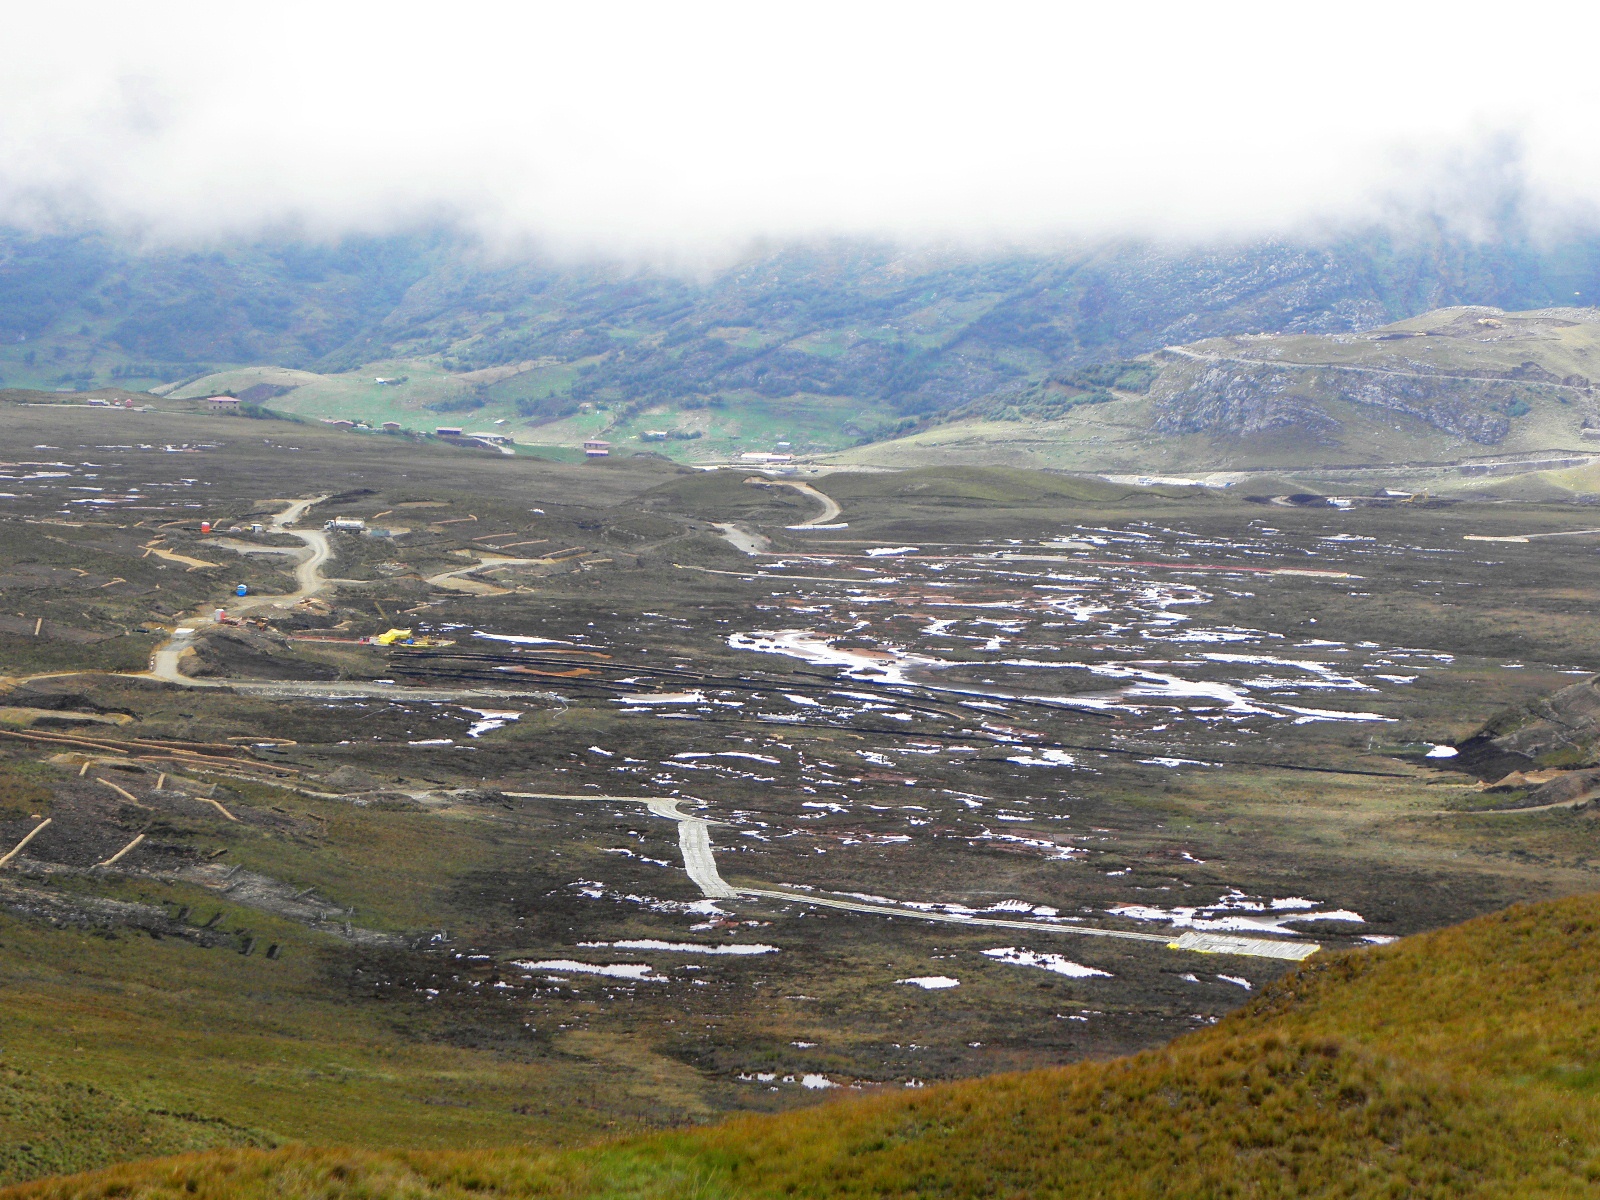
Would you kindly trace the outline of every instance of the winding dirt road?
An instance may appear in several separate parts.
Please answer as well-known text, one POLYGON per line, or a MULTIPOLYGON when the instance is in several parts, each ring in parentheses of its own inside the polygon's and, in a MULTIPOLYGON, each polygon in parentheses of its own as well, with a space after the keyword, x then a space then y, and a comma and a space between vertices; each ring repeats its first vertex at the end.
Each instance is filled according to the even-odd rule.
MULTIPOLYGON (((799 481, 770 479, 758 475, 745 482, 765 487, 786 487, 817 500, 822 504, 822 511, 807 521, 784 527, 789 530, 828 529, 843 527, 835 522, 843 510, 836 501, 811 485, 799 481)), ((772 551, 771 540, 751 526, 732 522, 717 522, 712 526, 723 539, 745 554, 755 556, 772 551)))
MULTIPOLYGON (((194 637, 216 624, 213 617, 201 615, 181 623, 171 638, 153 653, 149 670, 141 675, 188 688, 226 688, 245 693, 277 698, 336 699, 380 697, 421 701, 465 701, 500 697, 550 698, 552 694, 545 690, 506 688, 458 688, 398 687, 391 683, 374 681, 305 681, 285 680, 205 679, 188 676, 179 669, 180 656, 193 644, 194 637)), ((332 582, 322 574, 322 567, 334 557, 328 534, 319 529, 302 530, 294 527, 306 511, 327 499, 326 495, 297 500, 271 520, 272 531, 290 534, 306 544, 310 552, 295 566, 296 591, 286 594, 239 598, 228 606, 235 615, 267 607, 288 607, 321 592, 332 582)), ((482 562, 469 569, 480 569, 482 562)))
MULTIPOLYGON (((295 566, 296 591, 285 595, 241 598, 232 606, 235 612, 247 612, 266 606, 294 604, 319 592, 328 584, 320 569, 332 558, 332 549, 325 531, 292 528, 306 511, 329 498, 325 495, 296 500, 269 521, 274 533, 287 533, 305 542, 311 552, 295 566)), ((178 668, 180 656, 192 643, 193 635, 216 624, 215 618, 201 616, 180 625, 171 638, 154 652, 147 676, 184 686, 205 687, 230 686, 226 681, 200 680, 184 675, 178 668)))
POLYGON ((773 480, 774 485, 787 487, 819 501, 823 507, 819 514, 808 520, 785 528, 798 529, 835 523, 842 512, 841 506, 834 500, 811 485, 803 482, 787 480, 773 480))

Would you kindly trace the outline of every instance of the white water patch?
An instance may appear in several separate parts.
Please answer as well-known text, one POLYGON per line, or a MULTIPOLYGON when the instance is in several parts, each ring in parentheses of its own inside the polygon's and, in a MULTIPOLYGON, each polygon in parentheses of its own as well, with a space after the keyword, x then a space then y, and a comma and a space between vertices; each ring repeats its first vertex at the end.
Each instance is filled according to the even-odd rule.
POLYGON ((753 753, 728 751, 730 752, 686 752, 673 755, 674 760, 693 760, 709 758, 736 758, 770 764, 780 764, 781 760, 777 758, 753 753))
POLYGON ((741 944, 705 944, 672 942, 656 939, 632 939, 612 942, 578 942, 579 948, 612 948, 628 950, 650 950, 668 952, 713 955, 760 955, 780 952, 778 947, 759 943, 741 944))
POLYGON ((1200 643, 1234 643, 1259 641, 1268 636, 1260 631, 1236 629, 1191 629, 1168 635, 1159 638, 1149 631, 1141 631, 1141 637, 1171 643, 1191 644, 1200 643))
POLYGON ((802 1087, 813 1090, 835 1088, 839 1086, 825 1075, 813 1073, 802 1074, 800 1081, 802 1087))
MULTIPOLYGON (((1297 686, 1307 686, 1366 691, 1379 690, 1350 677, 1339 673, 1329 664, 1314 660, 1289 659, 1267 655, 1250 655, 1215 652, 1207 652, 1199 656, 1208 661, 1220 663, 1280 666, 1307 672, 1318 679, 1315 683, 1308 681, 1296 681, 1297 686)), ((1279 680, 1269 680, 1259 684, 1246 682, 1245 686, 1282 686, 1279 680)), ((1328 643, 1315 643, 1322 646, 1328 643)))
POLYGON ((666 705, 692 705, 705 703, 704 693, 697 691, 673 693, 658 693, 618 697, 615 702, 631 707, 646 707, 666 705))
POLYGON ((1058 861, 1071 861, 1087 854, 1087 850, 1071 846, 1064 846, 1052 841, 997 832, 986 829, 980 834, 975 835, 968 840, 975 841, 991 840, 1024 846, 1044 851, 1046 858, 1058 861))
POLYGON ((1102 977, 1112 977, 1112 973, 1073 962, 1059 954, 1046 952, 1035 952, 1016 947, 1004 947, 981 951, 984 956, 1004 963, 1041 969, 1054 973, 1075 978, 1102 977))
POLYGON ((1317 902, 1299 897, 1263 900, 1234 891, 1208 906, 1163 908, 1146 905, 1127 904, 1115 906, 1106 910, 1113 915, 1140 921, 1164 921, 1174 927, 1210 931, 1260 932, 1301 936, 1297 931, 1285 927, 1292 922, 1326 921, 1364 923, 1364 918, 1350 910, 1317 910, 1317 902))
POLYGON ((564 640, 527 636, 494 634, 481 631, 474 631, 472 636, 476 638, 523 645, 555 645, 570 646, 576 643, 564 640))
POLYGON ((973 916, 1000 913, 1024 915, 1047 920, 1059 918, 1059 909, 1044 905, 1037 905, 1018 899, 1006 899, 981 909, 974 908, 954 902, 941 903, 905 901, 864 893, 834 893, 845 897, 869 903, 901 907, 914 910, 973 916))
POLYGON ((1447 759, 1456 757, 1460 752, 1453 746, 1442 744, 1432 745, 1423 757, 1431 759, 1447 759))
POLYGON ((429 747, 434 746, 450 746, 455 744, 454 739, 445 738, 441 739, 428 739, 412 740, 408 742, 408 745, 429 747))
POLYGON ((1113 664, 1082 664, 1091 673, 1104 677, 1136 681, 1123 688, 1120 694, 1123 699, 1208 700, 1218 702, 1228 712, 1239 715, 1279 716, 1272 710, 1250 702, 1239 688, 1230 684, 1183 680, 1176 676, 1146 668, 1113 664))
POLYGON ((1253 986, 1251 982, 1241 977, 1220 974, 1216 977, 1222 981, 1238 986, 1248 991, 1253 990, 1253 986))
POLYGON ((556 971, 579 974, 588 974, 639 981, 656 982, 668 981, 666 976, 652 974, 653 968, 647 964, 594 964, 560 959, 535 961, 513 960, 509 965, 520 970, 533 971, 556 971))
POLYGON ((1316 721, 1334 721, 1395 723, 1398 719, 1381 714, 1307 708, 1288 705, 1281 705, 1287 712, 1297 714, 1294 724, 1304 724, 1316 721))
POLYGON ((1076 760, 1072 754, 1056 749, 1045 749, 1034 755, 1025 754, 1007 757, 1006 761, 1023 765, 1050 767, 1070 767, 1075 765, 1076 760))
POLYGON ((897 984, 917 986, 925 990, 942 990, 956 987, 960 985, 960 980, 946 976, 925 976, 923 977, 912 977, 895 980, 897 984))
POLYGON ((519 720, 522 713, 518 710, 493 710, 464 707, 464 711, 476 714, 480 719, 472 724, 467 731, 467 737, 476 738, 485 733, 501 728, 514 721, 519 720))
POLYGON ((784 655, 816 665, 841 667, 847 677, 889 683, 905 683, 904 668, 915 665, 936 666, 947 665, 938 660, 914 656, 898 649, 879 651, 857 650, 836 648, 826 639, 804 630, 768 631, 731 634, 727 643, 732 649, 784 655))
POLYGON ((618 847, 614 848, 602 848, 602 853, 617 854, 632 858, 639 861, 663 867, 670 867, 674 865, 664 860, 652 858, 625 847, 618 847))
POLYGON ((867 557, 873 558, 898 556, 908 554, 917 553, 920 548, 915 546, 901 546, 899 547, 882 547, 872 548, 865 551, 867 557))

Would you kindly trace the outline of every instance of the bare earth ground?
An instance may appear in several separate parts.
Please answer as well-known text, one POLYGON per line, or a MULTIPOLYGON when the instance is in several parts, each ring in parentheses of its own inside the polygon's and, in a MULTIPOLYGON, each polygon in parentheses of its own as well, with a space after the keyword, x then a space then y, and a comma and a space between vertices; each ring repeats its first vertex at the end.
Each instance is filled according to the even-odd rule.
MULTIPOLYGON (((1062 477, 1013 471, 835 475, 814 481, 839 529, 815 529, 817 496, 639 459, 563 466, 264 421, 8 405, 0 497, 1 853, 38 831, 0 870, 0 1038, 7 1064, 41 1087, 92 1084, 125 1101, 146 1151, 284 1138, 421 1146, 547 1140, 803 1103, 828 1095, 1122 1053, 1214 1020, 1312 948, 1372 944, 1524 900, 1593 890, 1598 837, 1588 806, 1482 815, 1479 782, 1428 751, 1468 736, 1493 713, 1600 670, 1592 536, 1492 544, 1463 538, 1586 529, 1597 523, 1574 505, 1411 504, 1350 509, 1285 507, 1208 493, 1071 486, 1062 477), (394 535, 330 534, 324 562, 317 530, 338 514, 394 535), (449 645, 361 645, 392 626, 449 645), (246 625, 215 624, 242 581, 246 625)), ((19 1104, 9 1126, 45 1148, 5 1160, 9 1179, 129 1154, 112 1136, 70 1152, 43 1109, 19 1104)))

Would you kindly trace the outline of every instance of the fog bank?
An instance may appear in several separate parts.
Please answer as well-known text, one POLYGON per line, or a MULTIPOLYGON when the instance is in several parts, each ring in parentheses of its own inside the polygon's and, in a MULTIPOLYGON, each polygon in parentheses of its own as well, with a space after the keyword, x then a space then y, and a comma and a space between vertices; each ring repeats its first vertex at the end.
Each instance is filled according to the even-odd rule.
POLYGON ((1070 5, 813 4, 563 5, 282 4, 245 8, 179 3, 133 6, 75 3, 11 14, 12 46, 26 48, 0 79, 0 220, 36 225, 84 220, 160 239, 235 235, 287 223, 315 235, 385 231, 421 220, 449 219, 491 239, 531 238, 570 251, 692 256, 762 239, 836 235, 987 242, 1129 234, 1177 237, 1256 236, 1320 221, 1362 220, 1424 205, 1472 228, 1512 202, 1542 221, 1588 217, 1600 192, 1600 143, 1590 135, 1600 102, 1586 50, 1597 22, 1590 9, 1550 5, 1538 23, 1470 4, 1293 9, 1263 4, 1129 6, 1119 14, 1070 5))

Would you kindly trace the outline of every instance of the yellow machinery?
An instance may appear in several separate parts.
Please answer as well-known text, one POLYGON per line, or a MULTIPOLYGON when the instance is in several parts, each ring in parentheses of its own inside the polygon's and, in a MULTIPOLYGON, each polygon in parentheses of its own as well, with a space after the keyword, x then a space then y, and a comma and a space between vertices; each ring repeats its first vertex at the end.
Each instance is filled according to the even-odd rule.
POLYGON ((376 635, 369 640, 372 644, 384 646, 398 645, 424 647, 440 647, 454 645, 453 640, 424 636, 414 637, 411 630, 392 628, 382 634, 376 635))

